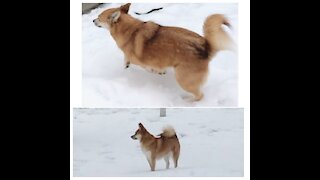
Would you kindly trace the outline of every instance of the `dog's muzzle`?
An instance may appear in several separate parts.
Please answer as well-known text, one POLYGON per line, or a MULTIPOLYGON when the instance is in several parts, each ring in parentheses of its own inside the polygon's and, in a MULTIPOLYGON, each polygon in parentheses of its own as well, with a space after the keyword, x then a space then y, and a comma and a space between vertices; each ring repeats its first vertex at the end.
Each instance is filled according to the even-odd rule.
POLYGON ((133 136, 132 134, 131 138, 135 140, 137 139, 134 134, 133 136))
POLYGON ((93 22, 95 25, 96 26, 101 28, 102 27, 99 23, 99 20, 98 19, 94 19, 93 22))

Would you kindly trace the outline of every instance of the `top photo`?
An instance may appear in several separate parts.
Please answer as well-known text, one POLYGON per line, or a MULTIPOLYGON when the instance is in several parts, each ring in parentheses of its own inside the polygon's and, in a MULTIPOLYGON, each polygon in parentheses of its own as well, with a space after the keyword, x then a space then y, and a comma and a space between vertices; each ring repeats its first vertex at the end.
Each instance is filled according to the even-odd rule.
POLYGON ((83 107, 194 107, 234 107, 238 106, 238 20, 238 3, 171 3, 165 4, 149 3, 82 3, 82 31, 82 57, 82 103, 83 107))

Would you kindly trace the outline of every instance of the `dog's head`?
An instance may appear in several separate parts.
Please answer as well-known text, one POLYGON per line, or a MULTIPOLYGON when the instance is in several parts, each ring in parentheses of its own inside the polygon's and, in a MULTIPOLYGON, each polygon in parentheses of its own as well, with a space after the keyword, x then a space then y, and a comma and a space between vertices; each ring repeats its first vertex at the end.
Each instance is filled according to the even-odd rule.
POLYGON ((94 24, 98 27, 104 27, 102 28, 110 29, 110 26, 111 28, 113 24, 119 22, 122 13, 123 14, 127 14, 129 10, 131 3, 126 3, 128 4, 123 5, 118 8, 114 8, 108 9, 102 12, 98 17, 98 18, 93 20, 94 24))
POLYGON ((139 127, 136 131, 134 135, 131 136, 132 139, 136 140, 138 140, 136 139, 141 140, 142 136, 147 132, 143 125, 141 124, 143 123, 139 123, 139 127))

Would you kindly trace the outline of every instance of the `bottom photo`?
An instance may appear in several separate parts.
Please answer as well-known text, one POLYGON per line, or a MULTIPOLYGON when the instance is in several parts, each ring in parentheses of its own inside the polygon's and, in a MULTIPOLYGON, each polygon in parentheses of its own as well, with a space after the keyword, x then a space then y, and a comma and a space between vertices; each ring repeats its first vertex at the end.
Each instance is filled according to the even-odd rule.
POLYGON ((153 177, 240 177, 244 176, 244 122, 244 113, 243 108, 73 108, 73 177, 142 177, 146 176, 153 177))

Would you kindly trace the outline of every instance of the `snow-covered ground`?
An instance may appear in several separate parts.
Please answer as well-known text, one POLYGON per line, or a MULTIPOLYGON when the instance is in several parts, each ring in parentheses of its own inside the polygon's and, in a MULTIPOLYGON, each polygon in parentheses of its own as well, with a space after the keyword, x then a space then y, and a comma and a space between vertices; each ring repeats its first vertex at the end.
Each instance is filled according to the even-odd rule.
MULTIPOLYGON (((89 13, 82 16, 82 81, 83 107, 90 107, 175 107, 232 106, 237 106, 238 92, 238 69, 237 54, 232 52, 224 51, 219 53, 210 63, 210 73, 207 82, 203 87, 204 99, 199 102, 189 102, 181 98, 187 94, 177 83, 175 79, 173 70, 169 69, 168 73, 162 76, 150 73, 140 67, 132 65, 129 69, 124 69, 124 57, 122 52, 116 45, 110 34, 106 29, 98 28, 92 22, 102 11, 111 7, 117 7, 122 4, 106 4, 89 13)), ((229 19, 233 27, 232 30, 228 30, 234 39, 237 39, 238 29, 238 8, 237 4, 223 4, 219 3, 201 4, 159 4, 153 3, 145 4, 133 3, 128 13, 133 16, 142 20, 146 21, 150 20, 165 26, 176 26, 183 27, 203 35, 202 28, 205 19, 209 14, 221 13, 226 15, 229 19), (154 8, 158 8, 163 7, 164 9, 145 15, 135 15, 134 12, 146 12, 154 8)))
POLYGON ((233 108, 183 108, 167 109, 167 117, 159 117, 159 109, 74 109, 74 121, 73 125, 74 129, 73 152, 73 176, 154 176, 156 177, 167 176, 243 176, 243 153, 243 109, 233 108), (171 161, 169 170, 165 170, 165 164, 164 160, 158 160, 156 164, 156 171, 151 172, 146 159, 140 148, 139 142, 130 138, 138 127, 138 122, 142 122, 148 131, 155 135, 160 133, 164 125, 172 125, 175 129, 181 145, 181 151, 178 168, 172 168, 173 161, 171 161))

